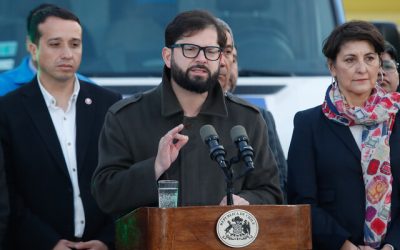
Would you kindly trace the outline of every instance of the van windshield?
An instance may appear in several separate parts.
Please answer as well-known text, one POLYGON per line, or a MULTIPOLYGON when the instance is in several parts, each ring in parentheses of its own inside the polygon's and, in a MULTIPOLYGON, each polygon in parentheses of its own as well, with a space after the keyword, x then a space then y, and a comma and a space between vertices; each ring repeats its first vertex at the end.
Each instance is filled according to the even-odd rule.
MULTIPOLYGON (((240 74, 260 76, 273 75, 279 76, 292 75, 324 75, 328 73, 324 57, 321 52, 323 41, 336 24, 331 0, 304 0, 300 1, 286 0, 183 0, 98 0, 94 1, 50 0, 46 1, 72 10, 81 20, 83 28, 83 59, 79 72, 91 77, 136 76, 161 76, 163 64, 161 50, 164 44, 164 30, 167 24, 179 12, 192 9, 206 9, 227 22, 232 28, 238 55, 240 74)), ((16 67, 27 54, 25 47, 26 27, 26 20, 29 10, 37 6, 37 1, 2 0, 0 4, 0 72, 16 67)))

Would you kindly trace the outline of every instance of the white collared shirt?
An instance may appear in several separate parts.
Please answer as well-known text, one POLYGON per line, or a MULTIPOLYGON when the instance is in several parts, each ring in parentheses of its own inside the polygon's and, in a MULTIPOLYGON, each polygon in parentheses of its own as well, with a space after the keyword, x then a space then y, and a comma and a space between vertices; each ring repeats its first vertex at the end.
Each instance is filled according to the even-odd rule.
POLYGON ((75 77, 74 90, 69 100, 67 110, 65 111, 57 105, 56 99, 43 87, 38 77, 39 86, 42 93, 49 112, 59 140, 67 167, 73 189, 75 237, 81 238, 83 234, 85 226, 85 217, 83 203, 80 194, 80 190, 78 181, 76 149, 76 103, 80 88, 80 85, 77 77, 75 77))

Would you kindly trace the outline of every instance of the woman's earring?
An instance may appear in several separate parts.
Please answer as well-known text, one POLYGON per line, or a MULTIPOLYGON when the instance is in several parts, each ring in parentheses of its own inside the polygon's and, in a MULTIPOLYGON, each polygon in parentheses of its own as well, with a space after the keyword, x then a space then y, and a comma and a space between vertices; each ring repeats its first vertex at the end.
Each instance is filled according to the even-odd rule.
POLYGON ((332 87, 336 87, 337 85, 337 81, 336 77, 332 75, 331 82, 332 87))

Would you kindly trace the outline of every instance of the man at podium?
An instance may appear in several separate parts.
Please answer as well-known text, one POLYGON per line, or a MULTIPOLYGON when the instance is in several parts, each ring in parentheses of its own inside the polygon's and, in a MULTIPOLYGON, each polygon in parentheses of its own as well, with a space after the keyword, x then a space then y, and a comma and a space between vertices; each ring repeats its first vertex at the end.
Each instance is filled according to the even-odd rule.
MULTIPOLYGON (((238 149, 230 137, 230 129, 236 125, 242 125, 248 133, 248 143, 254 148, 254 169, 245 176, 234 181, 233 204, 237 205, 258 204, 282 204, 282 194, 280 189, 277 166, 269 148, 265 124, 258 109, 245 101, 233 95, 224 93, 218 81, 221 53, 226 43, 226 37, 224 31, 218 24, 214 16, 204 11, 193 10, 181 13, 167 26, 165 34, 165 46, 162 50, 162 56, 165 63, 162 82, 156 88, 145 93, 138 94, 117 103, 109 109, 99 141, 99 163, 92 180, 92 192, 99 205, 105 212, 121 215, 139 207, 148 206, 157 206, 158 201, 157 188, 157 181, 163 179, 179 180, 178 206, 219 205, 226 205, 226 189, 225 176, 219 165, 209 157, 209 149, 201 137, 199 131, 204 124, 211 124, 219 135, 219 143, 224 146, 227 162, 238 155, 238 149)), ((235 174, 239 175, 243 169, 244 161, 232 165, 235 174)))

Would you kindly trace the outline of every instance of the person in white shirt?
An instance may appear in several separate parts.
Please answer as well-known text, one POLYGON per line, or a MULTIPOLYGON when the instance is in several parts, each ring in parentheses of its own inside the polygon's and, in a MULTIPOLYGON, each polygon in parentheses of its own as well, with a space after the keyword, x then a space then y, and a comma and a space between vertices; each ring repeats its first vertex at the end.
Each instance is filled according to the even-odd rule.
POLYGON ((56 6, 50 6, 39 10, 33 14, 29 34, 31 41, 29 48, 32 58, 38 66, 38 73, 31 82, 4 96, 0 101, 0 139, 4 149, 5 167, 9 184, 11 208, 9 246, 13 249, 93 249, 98 250, 113 249, 114 227, 112 218, 100 211, 90 192, 90 180, 97 163, 98 154, 97 149, 98 137, 108 108, 122 96, 104 89, 94 84, 80 80, 75 76, 81 62, 82 50, 82 30, 79 19, 72 13, 56 6))

